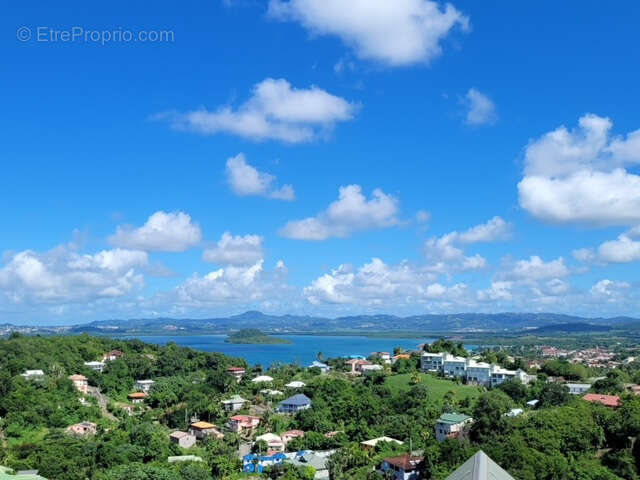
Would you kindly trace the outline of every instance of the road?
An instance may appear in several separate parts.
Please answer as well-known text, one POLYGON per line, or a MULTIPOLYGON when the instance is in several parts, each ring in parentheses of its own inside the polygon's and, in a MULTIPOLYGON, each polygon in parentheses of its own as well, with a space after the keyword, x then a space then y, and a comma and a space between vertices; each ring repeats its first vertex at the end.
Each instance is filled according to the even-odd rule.
POLYGON ((108 411, 107 406, 108 401, 108 397, 101 392, 98 387, 94 387, 88 386, 88 393, 92 396, 96 398, 99 406, 104 416, 109 419, 117 422, 118 418, 108 411))

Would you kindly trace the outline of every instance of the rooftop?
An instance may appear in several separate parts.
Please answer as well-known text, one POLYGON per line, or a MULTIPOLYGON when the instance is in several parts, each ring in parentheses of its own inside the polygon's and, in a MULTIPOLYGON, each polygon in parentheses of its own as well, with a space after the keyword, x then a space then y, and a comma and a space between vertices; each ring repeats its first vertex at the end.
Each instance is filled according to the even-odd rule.
POLYGON ((482 451, 479 451, 471 457, 461 466, 450 475, 446 480, 516 480, 497 464, 482 451))
POLYGON ((389 437, 383 436, 377 438, 361 442, 361 444, 374 447, 380 442, 394 442, 400 445, 404 444, 403 443, 402 441, 389 437))
POLYGON ((462 423, 471 419, 471 417, 467 415, 454 413, 443 413, 438 420, 439 423, 455 424, 462 423))
POLYGON ((282 401, 281 404, 299 406, 311 404, 311 399, 305 395, 303 394, 296 394, 282 401))
POLYGON ((207 429, 211 429, 215 428, 215 425, 207 422, 201 421, 190 424, 192 428, 194 428, 202 430, 207 429))
POLYGON ((411 471, 417 469, 424 459, 423 457, 412 456, 407 453, 401 456, 385 458, 384 461, 392 465, 405 471, 411 471))
POLYGON ((587 394, 581 398, 586 401, 593 403, 598 403, 606 406, 613 407, 617 407, 621 405, 621 401, 619 396, 610 395, 594 394, 587 394))

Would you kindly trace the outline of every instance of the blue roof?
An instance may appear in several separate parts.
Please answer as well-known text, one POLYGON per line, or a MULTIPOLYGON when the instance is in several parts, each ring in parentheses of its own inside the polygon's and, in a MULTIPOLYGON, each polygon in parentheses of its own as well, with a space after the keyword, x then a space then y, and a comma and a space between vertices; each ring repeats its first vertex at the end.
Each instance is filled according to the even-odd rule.
POLYGON ((298 406, 305 405, 309 405, 312 403, 310 398, 303 394, 296 394, 282 401, 281 404, 298 406))

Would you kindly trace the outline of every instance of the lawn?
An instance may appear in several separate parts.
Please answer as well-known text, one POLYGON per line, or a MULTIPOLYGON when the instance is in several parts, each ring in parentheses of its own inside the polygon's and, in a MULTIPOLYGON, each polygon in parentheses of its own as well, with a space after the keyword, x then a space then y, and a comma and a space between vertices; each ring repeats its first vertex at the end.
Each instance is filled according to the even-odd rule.
MULTIPOLYGON (((431 374, 420 373, 421 383, 428 386, 430 393, 430 398, 437 400, 441 400, 448 391, 453 391, 457 399, 461 400, 465 398, 475 398, 483 391, 478 387, 468 385, 458 384, 451 380, 440 378, 431 374)), ((386 383, 389 388, 395 392, 411 388, 410 380, 413 374, 401 374, 390 376, 386 379, 386 383)))

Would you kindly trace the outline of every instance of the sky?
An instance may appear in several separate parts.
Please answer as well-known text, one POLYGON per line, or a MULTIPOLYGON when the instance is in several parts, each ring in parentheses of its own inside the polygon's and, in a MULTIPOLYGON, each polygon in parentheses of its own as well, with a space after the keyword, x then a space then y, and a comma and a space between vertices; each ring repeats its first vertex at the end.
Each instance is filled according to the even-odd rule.
POLYGON ((385 313, 400 315, 467 312, 555 312, 589 316, 640 315, 640 49, 640 5, 632 1, 613 9, 596 2, 497 2, 409 0, 212 0, 208 2, 12 2, 0 17, 2 108, 0 124, 0 323, 58 325, 104 319, 165 316, 202 318, 236 314, 253 308, 268 313, 334 316, 385 313))

